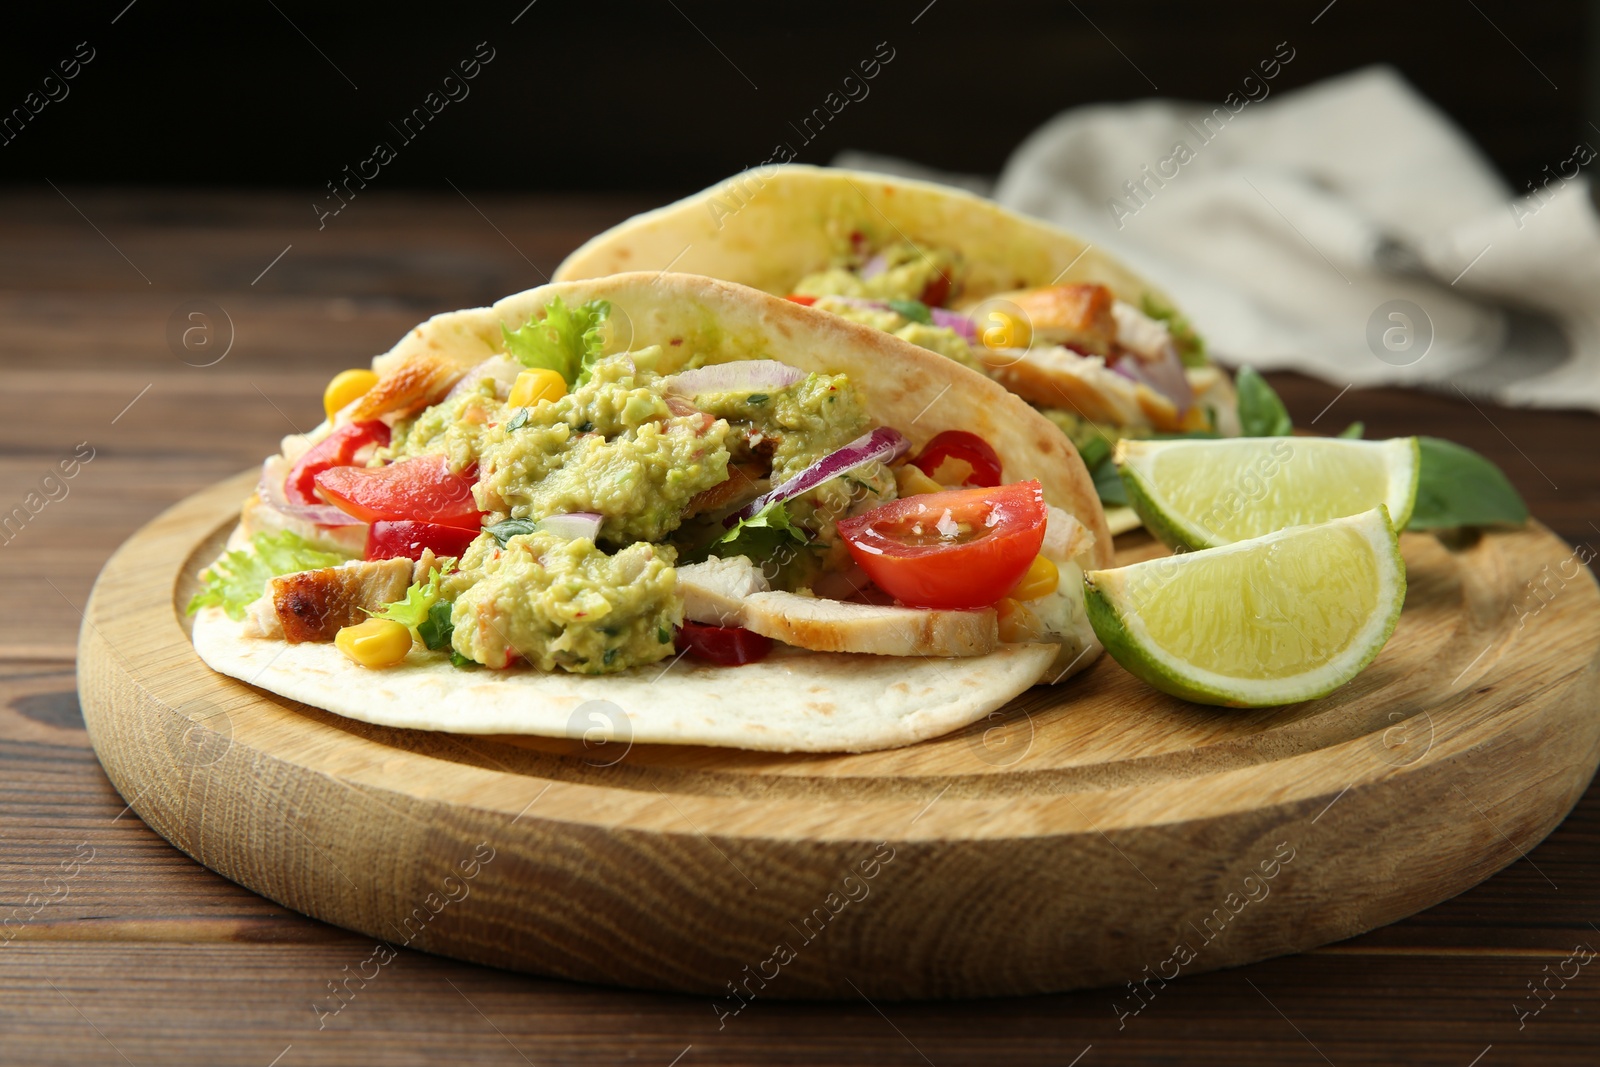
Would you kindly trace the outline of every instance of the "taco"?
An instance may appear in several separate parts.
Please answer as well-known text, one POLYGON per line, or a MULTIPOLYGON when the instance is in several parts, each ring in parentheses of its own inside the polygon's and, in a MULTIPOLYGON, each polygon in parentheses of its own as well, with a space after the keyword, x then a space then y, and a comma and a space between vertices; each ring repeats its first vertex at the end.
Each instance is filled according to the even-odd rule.
POLYGON ((1081 571, 1109 563, 1111 541, 1090 479, 1072 444, 1047 420, 988 378, 889 334, 744 287, 690 275, 636 273, 539 287, 483 308, 436 315, 371 366, 336 376, 325 399, 329 420, 269 458, 225 554, 208 568, 193 603, 195 648, 212 668, 301 702, 372 723, 455 732, 585 737, 609 728, 633 741, 812 751, 858 751, 907 744, 965 726, 1035 684, 1060 682, 1092 662, 1100 649, 1083 612, 1081 571))
POLYGON ((1204 343, 1164 295, 1102 251, 1042 222, 1022 217, 967 192, 934 184, 832 168, 782 164, 747 172, 666 207, 635 217, 586 242, 556 270, 556 281, 596 277, 620 271, 669 268, 749 285, 889 332, 991 377, 1033 405, 1069 435, 1092 469, 1108 457, 1117 439, 1164 433, 1238 434, 1237 401, 1227 375, 1206 357, 1204 343))

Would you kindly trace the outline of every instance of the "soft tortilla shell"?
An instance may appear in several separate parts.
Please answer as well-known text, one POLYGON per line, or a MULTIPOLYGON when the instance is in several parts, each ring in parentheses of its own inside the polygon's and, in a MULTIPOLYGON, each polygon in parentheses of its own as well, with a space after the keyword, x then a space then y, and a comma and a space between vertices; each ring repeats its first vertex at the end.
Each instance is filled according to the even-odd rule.
POLYGON ((1011 290, 1056 284, 1097 283, 1106 285, 1117 297, 1138 307, 1146 295, 1169 307, 1171 300, 1110 256, 1066 232, 1003 209, 991 201, 951 187, 857 171, 800 165, 779 165, 749 170, 675 203, 635 217, 595 237, 573 252, 555 272, 556 282, 630 271, 670 269, 733 281, 784 296, 803 275, 827 266, 854 230, 870 235, 879 243, 907 240, 960 251, 968 268, 963 304, 1011 290))
MULTIPOLYGON (((703 745, 773 751, 869 751, 914 743, 969 725, 1035 684, 1055 656, 1054 645, 1010 645, 983 657, 958 660, 813 653, 783 648, 759 663, 733 668, 710 666, 688 657, 600 677, 529 671, 460 670, 441 657, 414 654, 401 665, 376 672, 355 666, 330 643, 294 644, 248 636, 218 608, 206 608, 194 621, 194 647, 211 668, 288 698, 355 719, 386 726, 472 734, 584 737, 591 729, 622 742, 703 745)), ((613 751, 609 743, 595 755, 609 760, 613 751)))

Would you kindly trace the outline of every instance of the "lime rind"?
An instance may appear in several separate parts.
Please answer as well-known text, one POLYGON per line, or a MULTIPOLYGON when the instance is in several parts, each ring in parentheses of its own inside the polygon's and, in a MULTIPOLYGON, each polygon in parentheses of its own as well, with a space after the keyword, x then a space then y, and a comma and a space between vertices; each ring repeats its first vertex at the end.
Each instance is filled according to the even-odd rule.
POLYGON ((1218 547, 1294 525, 1311 524, 1357 514, 1381 503, 1394 518, 1395 529, 1403 529, 1415 505, 1421 454, 1416 438, 1368 441, 1305 437, 1154 441, 1129 439, 1119 443, 1116 460, 1130 504, 1148 529, 1168 547, 1195 550, 1218 547), (1317 479, 1334 478, 1342 455, 1369 472, 1376 461, 1387 477, 1383 500, 1365 499, 1356 507, 1337 505, 1337 489, 1321 495, 1303 481, 1296 487, 1301 509, 1286 518, 1261 502, 1275 478, 1310 478, 1291 462, 1297 448, 1312 458, 1317 479), (1191 461, 1203 460, 1208 479, 1215 478, 1216 490, 1202 507, 1181 504, 1162 491, 1158 463, 1175 457, 1191 461), (1307 499, 1318 501, 1305 511, 1307 499))
POLYGON ((1116 569, 1086 573, 1085 604, 1090 623, 1109 654, 1128 671, 1159 690, 1196 703, 1237 707, 1269 707, 1324 697, 1357 676, 1376 657, 1393 633, 1405 598, 1406 579, 1397 536, 1383 506, 1368 512, 1323 524, 1295 527, 1222 547, 1150 561, 1116 569), (1127 598, 1129 584, 1161 567, 1202 567, 1220 554, 1260 553, 1276 542, 1338 524, 1359 532, 1373 551, 1376 608, 1333 656, 1298 673, 1278 678, 1243 677, 1222 673, 1172 655, 1154 639, 1127 598))

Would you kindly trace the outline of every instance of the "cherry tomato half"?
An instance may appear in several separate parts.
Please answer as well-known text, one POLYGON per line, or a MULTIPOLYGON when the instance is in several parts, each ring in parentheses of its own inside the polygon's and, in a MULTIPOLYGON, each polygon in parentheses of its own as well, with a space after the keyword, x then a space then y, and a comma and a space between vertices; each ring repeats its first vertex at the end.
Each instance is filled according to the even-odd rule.
POLYGON ((964 461, 972 469, 962 484, 975 487, 995 487, 1002 484, 1002 468, 1000 459, 993 448, 981 436, 965 431, 953 430, 938 433, 911 462, 926 474, 936 479, 936 473, 947 458, 964 461))
POLYGON ((365 560, 378 560, 403 557, 415 560, 420 559, 424 550, 431 549, 436 556, 459 558, 479 533, 478 529, 461 528, 411 520, 379 520, 370 525, 365 547, 365 560))
POLYGON ((430 454, 375 468, 344 466, 326 470, 316 476, 315 483, 334 505, 368 523, 384 520, 410 520, 474 530, 481 526, 481 514, 472 493, 473 479, 450 470, 448 457, 442 454, 430 454))
POLYGON ((684 620, 678 633, 678 644, 698 658, 723 666, 737 666, 762 660, 770 651, 773 643, 771 639, 739 627, 721 627, 684 620))
POLYGON ((802 295, 792 294, 787 297, 789 301, 794 302, 803 306, 813 306, 818 298, 812 295, 802 295))
POLYGON ((315 479, 318 474, 332 468, 350 465, 361 448, 369 444, 385 446, 390 442, 390 427, 379 421, 351 422, 334 430, 326 437, 308 450, 292 467, 285 481, 285 496, 290 503, 301 505, 319 505, 324 502, 315 495, 315 479))
POLYGON ((853 557, 879 587, 907 606, 944 609, 980 608, 1004 598, 1024 576, 1044 541, 1047 513, 1039 481, 1030 481, 994 488, 976 488, 918 495, 897 500, 837 524, 853 557))

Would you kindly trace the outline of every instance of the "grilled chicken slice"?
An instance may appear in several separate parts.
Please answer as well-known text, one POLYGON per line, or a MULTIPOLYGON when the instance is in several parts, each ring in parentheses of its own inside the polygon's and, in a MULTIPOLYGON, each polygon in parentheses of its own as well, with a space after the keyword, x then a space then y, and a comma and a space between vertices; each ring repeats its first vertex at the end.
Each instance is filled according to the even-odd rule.
POLYGON ((1150 427, 1164 432, 1204 428, 1204 411, 1193 408, 1181 414, 1170 398, 1110 370, 1101 357, 1085 357, 1065 347, 1049 346, 1025 349, 976 347, 972 349, 994 379, 1027 401, 1044 408, 1066 408, 1092 421, 1130 427, 1150 427))
POLYGON ((684 618, 719 626, 742 627, 793 646, 818 651, 905 656, 967 657, 988 654, 999 644, 995 611, 946 611, 853 603, 770 590, 766 579, 745 556, 707 561, 677 568, 679 590, 685 601, 684 618))
POLYGON ((412 581, 424 578, 436 562, 430 549, 417 561, 401 558, 378 561, 355 561, 327 568, 285 575, 271 580, 263 596, 247 608, 247 622, 260 636, 281 638, 290 643, 332 641, 342 627, 359 623, 388 604, 403 598, 412 581))
POLYGON ((1084 352, 1105 357, 1110 356, 1117 337, 1117 322, 1113 311, 1114 297, 1106 286, 1089 284, 1069 284, 1001 294, 996 298, 1010 301, 1023 312, 1034 344, 1071 346, 1084 352))
POLYGON ((676 568, 678 590, 684 600, 684 617, 691 621, 720 626, 742 626, 745 600, 755 594, 768 591, 770 587, 766 579, 746 556, 738 556, 724 559, 712 557, 702 562, 676 568))
POLYGON ((995 610, 958 611, 858 604, 780 592, 763 592, 745 598, 742 625, 753 632, 799 647, 815 651, 859 653, 896 656, 967 657, 989 654, 999 645, 995 610))
POLYGON ((387 369, 376 385, 360 399, 349 416, 352 421, 372 420, 390 414, 408 417, 441 400, 469 369, 430 353, 412 353, 396 366, 387 369))

